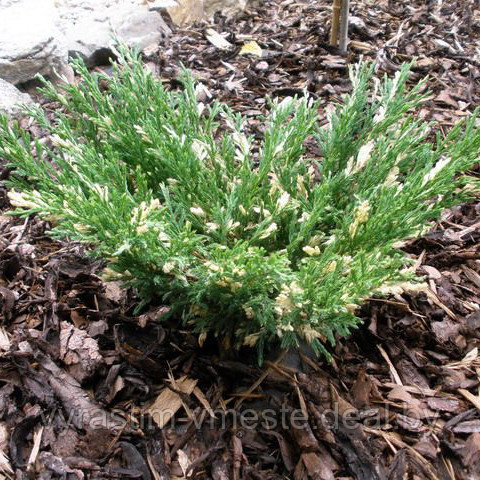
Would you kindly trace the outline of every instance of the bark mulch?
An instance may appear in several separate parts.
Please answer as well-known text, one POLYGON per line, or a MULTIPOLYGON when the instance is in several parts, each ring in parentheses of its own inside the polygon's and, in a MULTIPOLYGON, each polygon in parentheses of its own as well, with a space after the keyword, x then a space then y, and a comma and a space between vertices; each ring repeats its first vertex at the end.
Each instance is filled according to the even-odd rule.
MULTIPOLYGON (((208 337, 205 342, 177 324, 159 321, 167 306, 155 305, 135 317, 136 295, 101 279, 102 263, 89 260, 84 246, 49 239, 47 223, 34 217, 25 221, 5 216, 8 205, 4 186, 0 188, 0 306, 0 478, 31 479, 167 479, 171 478, 230 479, 471 479, 480 478, 480 245, 480 205, 462 205, 448 212, 429 234, 406 247, 430 288, 409 296, 401 292, 386 299, 372 298, 362 310, 363 324, 349 339, 337 342, 331 364, 312 356, 307 348, 292 352, 275 351, 259 368, 251 351, 230 352, 208 337)), ((249 117, 251 131, 259 135, 263 127, 257 116, 268 109, 266 98, 313 94, 325 110, 349 89, 348 66, 363 56, 377 60, 379 71, 393 76, 402 62, 417 58, 413 80, 428 74, 431 95, 419 115, 446 130, 479 103, 480 53, 480 6, 478 1, 407 1, 368 0, 352 2, 351 41, 346 57, 328 45, 331 2, 323 0, 268 0, 254 5, 234 20, 217 15, 213 23, 176 28, 165 45, 149 47, 145 63, 175 88, 181 63, 192 70, 202 84, 197 93, 202 101, 222 100, 249 117), (231 44, 224 51, 213 45, 211 28, 231 44), (240 50, 248 42, 255 53, 261 48, 262 57, 240 50)), ((0 178, 5 179, 9 172, 3 166, 0 178)))

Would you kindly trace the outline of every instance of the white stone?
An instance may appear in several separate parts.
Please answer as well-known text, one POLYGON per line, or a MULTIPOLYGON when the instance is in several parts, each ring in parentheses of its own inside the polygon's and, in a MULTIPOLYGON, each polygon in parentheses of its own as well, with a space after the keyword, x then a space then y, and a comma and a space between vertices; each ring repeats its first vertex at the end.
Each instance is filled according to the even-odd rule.
POLYGON ((29 81, 38 73, 45 75, 49 75, 67 61, 67 51, 61 40, 62 37, 56 26, 57 14, 53 0, 0 0, 0 77, 14 84, 29 81))
POLYGON ((158 12, 150 11, 147 4, 142 0, 0 0, 0 77, 14 84, 25 82, 34 78, 37 73, 47 76, 53 76, 55 72, 64 71, 68 57, 81 56, 89 66, 105 62, 109 57, 114 35, 120 42, 142 49, 153 44, 159 44, 162 38, 171 32, 158 12))
POLYGON ((169 34, 170 30, 158 13, 150 10, 145 3, 134 0, 83 0, 58 0, 57 4, 60 18, 59 27, 64 35, 69 55, 74 58, 80 56, 90 66, 107 61, 110 49, 114 42, 114 36, 122 43, 141 49, 153 44, 158 44, 164 36, 169 34))
POLYGON ((154 10, 163 10, 169 8, 173 8, 178 6, 178 2, 175 0, 152 0, 149 4, 149 9, 153 11, 154 10))
POLYGON ((32 102, 32 98, 27 94, 22 92, 17 88, 13 85, 4 80, 0 79, 0 112, 10 114, 18 112, 23 104, 28 104, 32 102))

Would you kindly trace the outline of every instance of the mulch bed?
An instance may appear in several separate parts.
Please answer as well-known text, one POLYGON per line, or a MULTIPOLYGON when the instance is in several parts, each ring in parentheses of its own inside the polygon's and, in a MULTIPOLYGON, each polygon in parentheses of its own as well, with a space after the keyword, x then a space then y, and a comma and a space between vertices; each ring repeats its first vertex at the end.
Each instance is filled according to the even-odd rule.
MULTIPOLYGON (((307 348, 292 352, 273 351, 260 368, 252 351, 232 352, 209 337, 204 342, 179 324, 158 321, 167 306, 154 305, 140 315, 134 315, 135 295, 101 279, 102 263, 89 260, 85 247, 67 242, 53 242, 48 236, 48 224, 36 218, 22 220, 0 215, 0 304, 3 320, 0 330, 0 473, 0 478, 33 479, 166 479, 170 478, 231 479, 471 479, 480 478, 480 356, 480 205, 462 205, 448 212, 427 236, 405 247, 428 284, 428 290, 409 295, 400 293, 387 299, 371 299, 362 310, 363 324, 348 340, 341 340, 332 350, 332 363, 313 357, 307 348)), ((407 1, 366 0, 353 3, 350 51, 345 57, 328 45, 331 1, 269 1, 258 3, 232 21, 218 15, 213 23, 175 29, 165 46, 148 48, 145 64, 175 88, 181 63, 193 71, 203 86, 197 92, 205 104, 217 98, 248 117, 252 133, 261 135, 262 125, 257 116, 268 109, 267 97, 313 94, 325 110, 349 89, 348 66, 362 55, 378 62, 379 73, 395 74, 401 63, 417 57, 414 77, 430 76, 428 85, 432 93, 418 115, 446 129, 473 110, 480 100, 480 55, 477 44, 480 31, 480 7, 476 1, 407 1), (232 47, 221 51, 207 39, 209 27, 225 35, 232 47), (255 40, 263 52, 262 57, 239 54, 243 44, 255 40)), ((9 207, 4 186, 0 188, 0 205, 5 213, 9 207)), ((9 176, 6 168, 1 169, 0 179, 9 176)))

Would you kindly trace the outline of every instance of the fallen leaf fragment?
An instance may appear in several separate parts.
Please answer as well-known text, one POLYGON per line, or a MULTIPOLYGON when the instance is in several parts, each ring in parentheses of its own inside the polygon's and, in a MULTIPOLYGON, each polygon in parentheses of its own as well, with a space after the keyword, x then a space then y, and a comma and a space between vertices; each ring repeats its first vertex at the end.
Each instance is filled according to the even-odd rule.
POLYGON ((255 56, 262 57, 263 53, 263 51, 256 41, 252 41, 245 43, 242 47, 239 53, 241 55, 245 55, 250 54, 255 56))

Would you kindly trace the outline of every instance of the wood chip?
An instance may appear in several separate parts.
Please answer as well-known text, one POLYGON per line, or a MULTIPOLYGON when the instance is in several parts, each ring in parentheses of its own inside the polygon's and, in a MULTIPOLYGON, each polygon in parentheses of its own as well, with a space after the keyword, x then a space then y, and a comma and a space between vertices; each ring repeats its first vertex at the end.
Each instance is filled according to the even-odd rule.
MULTIPOLYGON (((146 410, 161 429, 164 427, 182 406, 182 399, 179 394, 166 387, 161 392, 157 397, 153 404, 146 410)), ((189 395, 193 392, 198 381, 185 376, 172 382, 172 386, 177 390, 189 395)))

